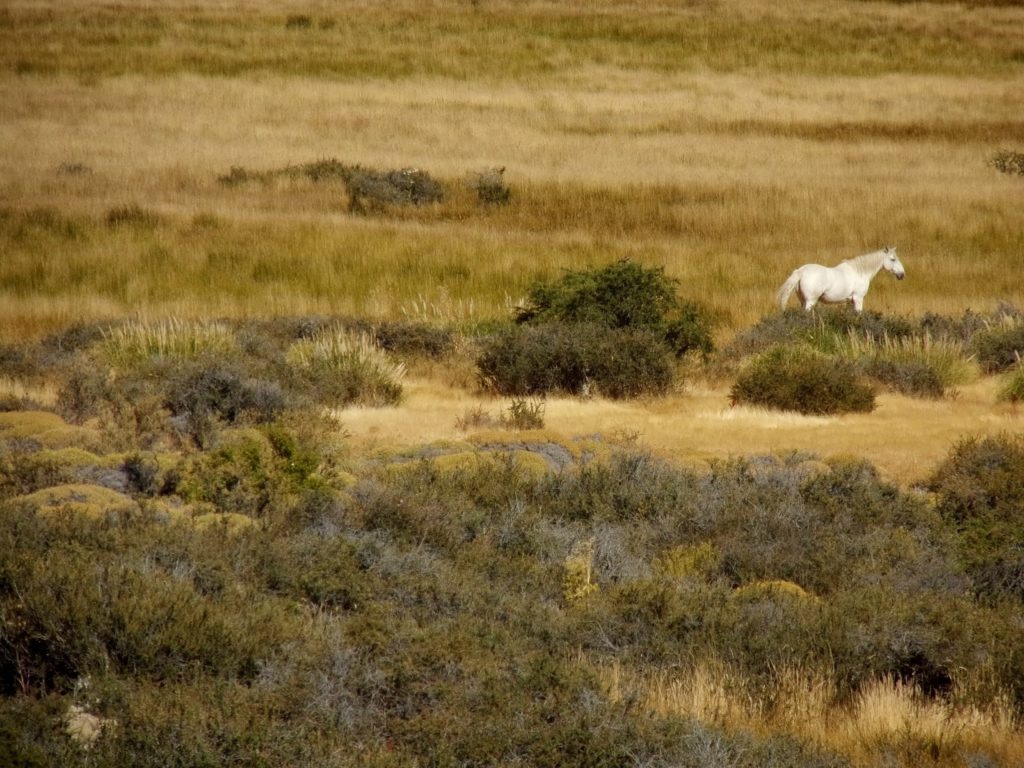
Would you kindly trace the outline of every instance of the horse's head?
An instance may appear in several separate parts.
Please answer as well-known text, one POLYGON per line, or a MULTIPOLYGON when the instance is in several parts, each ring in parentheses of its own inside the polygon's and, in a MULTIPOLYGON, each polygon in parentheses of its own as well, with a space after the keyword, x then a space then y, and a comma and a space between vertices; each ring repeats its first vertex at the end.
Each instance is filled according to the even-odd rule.
POLYGON ((888 246, 883 249, 883 268, 892 273, 897 279, 902 280, 905 276, 905 270, 896 253, 896 248, 892 246, 888 246))

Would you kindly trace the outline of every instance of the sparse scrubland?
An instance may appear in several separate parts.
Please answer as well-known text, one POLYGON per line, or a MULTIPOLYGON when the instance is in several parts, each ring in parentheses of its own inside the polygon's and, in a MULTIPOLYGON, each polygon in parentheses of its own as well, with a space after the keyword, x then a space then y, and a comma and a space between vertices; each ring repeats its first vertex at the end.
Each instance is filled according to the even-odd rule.
POLYGON ((995 767, 1024 765, 1024 366, 1023 8, 1015 2, 628 3, 618 2, 190 3, 160 0, 137 12, 89 1, 11 0, 0 11, 0 632, 0 766, 462 766, 995 767), (829 262, 896 244, 908 279, 876 278, 861 316, 843 308, 777 310, 774 289, 801 262, 829 262))

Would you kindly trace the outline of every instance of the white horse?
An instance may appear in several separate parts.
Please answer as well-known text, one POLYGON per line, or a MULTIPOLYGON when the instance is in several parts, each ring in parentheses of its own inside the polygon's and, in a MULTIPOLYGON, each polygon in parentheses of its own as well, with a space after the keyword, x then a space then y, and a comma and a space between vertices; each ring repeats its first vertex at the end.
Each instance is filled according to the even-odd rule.
POLYGON ((852 302, 855 312, 861 312, 865 295, 874 276, 882 269, 889 271, 900 281, 905 277, 905 270, 896 253, 895 247, 886 247, 881 250, 848 259, 833 267, 826 267, 816 264, 806 264, 796 269, 779 289, 776 295, 780 308, 784 309, 791 294, 796 290, 805 310, 810 311, 820 301, 828 303, 852 302))

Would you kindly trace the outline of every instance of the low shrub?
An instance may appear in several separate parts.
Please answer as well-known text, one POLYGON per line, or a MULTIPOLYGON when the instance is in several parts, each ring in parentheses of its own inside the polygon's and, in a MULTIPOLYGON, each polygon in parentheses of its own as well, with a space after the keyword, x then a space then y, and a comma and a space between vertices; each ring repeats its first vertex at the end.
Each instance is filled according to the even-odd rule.
POLYGON ((245 428, 226 431, 219 436, 218 445, 194 457, 181 468, 173 490, 189 501, 211 504, 219 512, 240 514, 259 519, 264 519, 276 514, 275 522, 281 522, 299 500, 298 493, 317 486, 312 476, 319 462, 319 456, 309 448, 298 443, 288 431, 272 426, 245 428))
POLYGON ((313 21, 310 16, 303 14, 289 14, 286 19, 285 24, 285 28, 290 30, 299 29, 310 29, 313 25, 313 21))
POLYGON ((948 456, 933 473, 927 487, 938 495, 937 507, 942 516, 958 525, 975 519, 991 517, 1024 526, 1024 438, 1007 434, 982 438, 967 438, 954 445, 948 456))
POLYGON ((731 389, 730 398, 732 405, 747 404, 808 414, 838 414, 854 412, 870 412, 875 407, 875 395, 873 389, 862 381, 854 365, 847 361, 832 358, 806 346, 790 345, 779 345, 758 356, 747 365, 731 389))
POLYGON ((382 171, 357 165, 347 165, 335 159, 326 159, 269 171, 251 171, 241 167, 232 167, 229 173, 217 178, 220 183, 230 187, 237 187, 250 182, 267 183, 280 179, 307 179, 315 183, 337 182, 344 184, 348 192, 350 211, 358 213, 377 211, 391 206, 418 205, 441 202, 447 197, 444 186, 425 171, 413 168, 382 171))
POLYGON ((343 321, 344 328, 351 331, 367 333, 381 349, 396 355, 421 356, 439 360, 454 350, 456 338, 454 332, 449 328, 442 328, 420 322, 387 321, 374 324, 351 321, 343 321))
POLYGON ((726 357, 744 357, 763 352, 777 345, 803 343, 825 353, 833 353, 843 348, 852 336, 869 343, 879 342, 885 339, 900 340, 917 334, 917 329, 913 321, 868 310, 858 314, 845 307, 820 306, 810 313, 798 308, 789 308, 783 312, 765 317, 752 328, 738 334, 724 352, 726 357))
POLYGON ((472 177, 469 182, 469 187, 476 192, 478 200, 482 205, 507 205, 511 198, 511 192, 504 179, 504 166, 486 169, 472 177))
POLYGON ((860 363, 861 368, 867 376, 888 386, 898 392, 911 396, 940 399, 945 396, 947 389, 937 371, 925 362, 910 360, 899 361, 878 357, 870 357, 860 363))
POLYGON ((1024 364, 1019 364, 1005 375, 1000 387, 997 397, 999 401, 1009 402, 1015 405, 1024 401, 1024 364))
POLYGON ((612 398, 633 397, 644 394, 662 394, 669 389, 674 376, 668 349, 647 330, 632 328, 609 328, 595 324, 549 322, 544 324, 511 327, 487 339, 476 363, 480 380, 484 387, 502 395, 533 396, 552 394, 586 395, 597 394, 612 398))
POLYGON ((439 202, 445 199, 445 192, 443 186, 426 172, 415 168, 406 168, 383 172, 357 166, 349 169, 346 180, 350 198, 350 210, 357 212, 371 211, 388 205, 420 205, 439 202))
POLYGON ((520 430, 543 429, 544 423, 545 402, 541 399, 513 398, 507 409, 503 411, 500 417, 500 424, 507 429, 520 430))
POLYGON ((265 423, 276 419, 287 406, 287 398, 280 384, 276 380, 256 378, 250 375, 238 364, 207 358, 183 365, 167 376, 164 404, 171 414, 178 419, 184 430, 200 446, 207 444, 219 424, 254 423, 265 423))

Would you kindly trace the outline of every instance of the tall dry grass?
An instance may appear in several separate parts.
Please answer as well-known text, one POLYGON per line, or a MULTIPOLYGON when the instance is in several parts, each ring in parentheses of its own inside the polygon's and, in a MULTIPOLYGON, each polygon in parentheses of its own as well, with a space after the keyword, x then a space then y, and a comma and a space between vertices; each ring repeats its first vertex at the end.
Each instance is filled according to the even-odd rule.
POLYGON ((794 667, 774 671, 775 684, 770 701, 755 691, 756 686, 725 664, 712 658, 673 673, 644 674, 615 664, 597 669, 610 695, 615 700, 632 699, 649 712, 663 716, 683 716, 722 728, 766 734, 786 734, 843 754, 858 768, 883 764, 911 767, 922 765, 959 766, 971 755, 987 754, 1000 765, 1016 765, 1024 761, 1024 735, 1016 725, 1012 702, 1007 698, 994 700, 989 706, 957 705, 955 691, 949 702, 927 697, 914 685, 888 676, 874 681, 861 688, 850 702, 837 701, 835 681, 825 672, 794 667))

